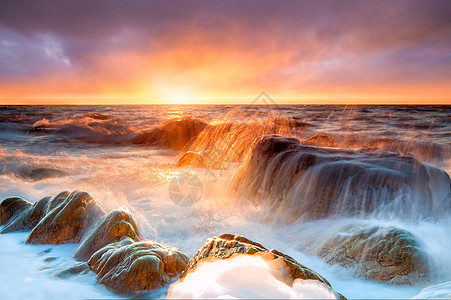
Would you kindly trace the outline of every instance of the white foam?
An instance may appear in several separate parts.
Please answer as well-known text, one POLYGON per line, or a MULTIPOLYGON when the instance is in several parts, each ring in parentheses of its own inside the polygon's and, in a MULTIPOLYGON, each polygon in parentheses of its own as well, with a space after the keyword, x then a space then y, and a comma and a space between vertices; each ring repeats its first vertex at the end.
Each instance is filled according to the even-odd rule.
POLYGON ((31 299, 36 300, 43 299, 63 299, 112 298, 118 298, 118 296, 108 291, 104 286, 96 285, 95 273, 91 273, 66 279, 59 279, 51 276, 51 273, 60 268, 77 263, 68 259, 76 245, 25 245, 24 241, 28 233, 10 233, 0 235, 0 276, 0 299, 31 299))
POLYGON ((277 279, 282 271, 279 264, 275 265, 271 265, 259 256, 239 255, 226 260, 219 260, 201 263, 192 273, 188 274, 185 278, 171 285, 168 294, 168 298, 263 298, 277 299, 279 298, 294 299, 338 299, 335 295, 326 285, 314 280, 296 280, 292 287, 277 279))
POLYGON ((450 299, 451 297, 451 281, 450 281, 435 285, 425 288, 417 295, 411 298, 414 299, 450 299))

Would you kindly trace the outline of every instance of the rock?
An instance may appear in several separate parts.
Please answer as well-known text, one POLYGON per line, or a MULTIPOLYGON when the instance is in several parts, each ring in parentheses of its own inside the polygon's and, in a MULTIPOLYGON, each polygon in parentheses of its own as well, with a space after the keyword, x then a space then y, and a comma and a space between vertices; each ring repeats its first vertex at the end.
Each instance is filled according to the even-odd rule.
POLYGON ((79 243, 85 232, 105 213, 99 205, 94 200, 89 193, 80 191, 74 191, 58 203, 52 210, 48 211, 45 215, 32 230, 25 242, 29 244, 60 244, 79 243))
POLYGON ((43 217, 55 207, 61 203, 69 194, 69 192, 65 191, 53 197, 45 197, 39 200, 32 205, 27 205, 27 207, 17 214, 15 218, 11 219, 0 232, 5 233, 17 231, 21 231, 32 230, 39 222, 43 217))
POLYGON ((233 177, 229 189, 235 199, 248 199, 269 210, 271 217, 287 222, 292 222, 302 218, 306 220, 327 218, 332 215, 364 217, 370 215, 382 216, 415 221, 439 215, 442 210, 451 208, 447 198, 450 191, 450 177, 442 170, 422 163, 414 158, 378 149, 369 150, 365 149, 357 150, 315 147, 301 144, 297 139, 271 135, 255 138, 249 158, 233 177))
POLYGON ((420 285, 430 281, 430 269, 426 253, 421 250, 419 245, 414 236, 410 233, 404 230, 393 227, 367 226, 362 226, 350 225, 343 228, 338 232, 319 243, 310 250, 311 254, 319 255, 325 261, 330 264, 339 264, 352 271, 356 276, 371 280, 392 284, 397 284, 420 285))
POLYGON ((179 167, 184 166, 193 166, 199 168, 204 168, 208 166, 208 165, 205 158, 204 157, 201 153, 191 151, 187 151, 179 160, 177 163, 178 168, 179 167))
POLYGON ((303 141, 303 144, 319 146, 324 147, 337 147, 337 142, 333 138, 323 134, 318 134, 314 136, 303 141))
POLYGON ((51 274, 53 275, 52 276, 59 278, 64 279, 75 276, 76 275, 82 275, 87 273, 90 271, 89 266, 85 263, 80 263, 75 265, 68 267, 60 269, 51 274))
POLYGON ((282 258, 289 270, 289 274, 283 281, 290 286, 296 278, 304 279, 317 280, 329 286, 331 286, 327 280, 312 270, 300 264, 292 258, 274 249, 270 250, 259 244, 237 234, 223 234, 218 237, 214 237, 207 240, 202 248, 198 250, 194 256, 190 259, 186 268, 179 278, 182 278, 192 271, 202 259, 213 258, 227 259, 236 254, 247 254, 252 255, 258 253, 267 253, 271 255, 275 258, 282 258))
POLYGON ((129 237, 135 241, 139 240, 138 228, 136 222, 130 214, 122 210, 114 210, 107 215, 101 218, 97 224, 90 230, 73 253, 72 257, 80 261, 87 261, 95 252, 111 243, 117 242, 125 237, 129 237))
POLYGON ((165 285, 174 277, 181 273, 185 268, 189 258, 176 248, 163 246, 158 243, 150 241, 135 243, 131 238, 126 238, 121 241, 116 243, 110 244, 94 253, 87 263, 92 271, 97 274, 97 279, 99 284, 103 284, 116 293, 125 294, 130 294, 136 292, 155 289, 165 285))
POLYGON ((34 181, 38 181, 43 179, 50 178, 68 176, 70 173, 66 171, 58 169, 44 167, 40 167, 38 168, 34 168, 29 170, 25 170, 21 172, 18 175, 24 179, 29 179, 34 181))
POLYGON ((215 170, 225 170, 224 162, 218 157, 216 157, 216 152, 209 150, 199 152, 187 151, 179 160, 177 164, 178 167, 185 166, 192 166, 198 168, 209 168, 215 170))
POLYGON ((0 225, 4 225, 13 220, 18 215, 32 205, 31 204, 31 203, 19 197, 11 197, 3 200, 0 204, 0 225))
POLYGON ((153 145, 173 148, 179 150, 184 148, 208 125, 201 120, 188 117, 183 118, 171 119, 165 122, 161 125, 150 130, 137 135, 132 139, 131 143, 136 144, 153 145))

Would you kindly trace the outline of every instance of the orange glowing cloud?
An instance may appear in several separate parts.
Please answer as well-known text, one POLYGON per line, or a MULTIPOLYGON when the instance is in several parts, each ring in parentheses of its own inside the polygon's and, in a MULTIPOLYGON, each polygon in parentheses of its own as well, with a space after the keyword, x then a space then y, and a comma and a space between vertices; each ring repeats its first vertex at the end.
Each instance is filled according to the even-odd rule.
POLYGON ((339 4, 333 1, 321 3, 264 1, 259 6, 244 3, 237 7, 222 3, 197 3, 190 8, 183 3, 176 7, 160 2, 144 4, 140 7, 133 4, 125 4, 121 13, 111 9, 103 9, 109 4, 100 2, 85 13, 77 10, 65 19, 60 16, 68 4, 52 5, 50 12, 35 6, 35 14, 26 14, 10 5, 4 14, 0 13, 0 64, 0 103, 250 103, 263 89, 280 103, 450 103, 451 62, 448 52, 451 45, 449 19, 443 11, 449 2, 418 3, 418 8, 409 3, 392 3, 392 11, 376 3, 363 3, 350 0, 339 4), (82 17, 86 22, 77 26, 75 21, 82 17))

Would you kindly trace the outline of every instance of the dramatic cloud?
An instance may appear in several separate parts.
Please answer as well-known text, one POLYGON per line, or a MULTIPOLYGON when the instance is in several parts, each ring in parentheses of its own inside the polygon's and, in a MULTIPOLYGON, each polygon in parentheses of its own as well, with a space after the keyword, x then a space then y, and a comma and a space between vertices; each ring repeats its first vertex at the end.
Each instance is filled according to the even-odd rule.
POLYGON ((450 99, 451 59, 451 1, 446 1, 176 1, 33 1, 13 0, 0 2, 0 100, 41 95, 133 95, 143 101, 176 98, 196 99, 227 98, 248 99, 263 90, 286 99, 313 95, 358 94, 433 94, 444 99, 450 99))

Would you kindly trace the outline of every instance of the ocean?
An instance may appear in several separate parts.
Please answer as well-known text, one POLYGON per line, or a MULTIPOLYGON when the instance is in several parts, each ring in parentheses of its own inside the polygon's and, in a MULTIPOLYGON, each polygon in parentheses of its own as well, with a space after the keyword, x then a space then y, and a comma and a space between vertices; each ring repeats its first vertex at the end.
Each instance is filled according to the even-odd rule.
MULTIPOLYGON (((83 190, 89 192, 106 211, 122 208, 130 212, 136 219, 144 238, 179 248, 190 257, 202 246, 207 238, 225 233, 238 233, 267 247, 282 251, 327 278, 335 290, 349 298, 392 298, 431 297, 451 292, 451 196, 449 182, 443 179, 451 173, 451 106, 401 105, 262 105, 74 105, 0 106, 0 198, 19 196, 31 202, 63 191, 83 190), (338 153, 354 151, 384 152, 374 160, 388 159, 394 155, 412 158, 427 167, 432 205, 428 214, 419 212, 423 198, 409 185, 410 190, 402 192, 402 204, 384 209, 376 207, 350 214, 345 210, 334 211, 325 217, 310 219, 301 213, 293 216, 280 211, 276 214, 266 204, 236 195, 237 173, 248 160, 254 138, 268 134, 297 138, 304 145, 332 149, 338 153), (392 226, 411 232, 427 255, 431 268, 431 281, 425 284, 413 285, 397 285, 381 283, 357 277, 352 271, 337 264, 328 264, 317 255, 312 254, 311 245, 342 228, 354 224, 361 226, 392 226), (215 153, 214 160, 202 166, 182 163, 186 152, 215 153), (180 187, 184 175, 192 182, 188 195, 180 187)), ((75 245, 24 245, 26 233, 9 233, 0 236, 1 299, 120 298, 96 282, 93 274, 62 280, 50 276, 55 270, 75 263, 70 257, 75 245)), ((387 193, 378 191, 371 194, 370 205, 386 202, 387 193)), ((356 154, 351 163, 369 171, 367 163, 356 154)), ((313 183, 303 180, 296 182, 298 191, 308 190, 313 183)), ((149 297, 165 297, 168 286, 151 293, 149 297)), ((299 197, 290 199, 290 205, 298 205, 299 197)), ((369 180, 379 181, 376 171, 369 180)), ((271 178, 276 186, 281 178, 271 178)), ((349 196, 344 192, 336 200, 349 196)))

